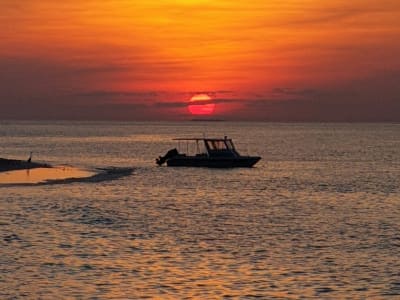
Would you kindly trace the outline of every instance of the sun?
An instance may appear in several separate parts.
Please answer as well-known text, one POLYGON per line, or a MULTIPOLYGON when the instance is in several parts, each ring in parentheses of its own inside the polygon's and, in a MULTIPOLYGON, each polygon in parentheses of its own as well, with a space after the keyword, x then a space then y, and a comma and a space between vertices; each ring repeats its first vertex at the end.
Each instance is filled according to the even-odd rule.
POLYGON ((191 98, 188 107, 189 112, 193 115, 212 115, 215 109, 215 103, 212 103, 212 98, 205 94, 197 94, 192 97, 191 98))

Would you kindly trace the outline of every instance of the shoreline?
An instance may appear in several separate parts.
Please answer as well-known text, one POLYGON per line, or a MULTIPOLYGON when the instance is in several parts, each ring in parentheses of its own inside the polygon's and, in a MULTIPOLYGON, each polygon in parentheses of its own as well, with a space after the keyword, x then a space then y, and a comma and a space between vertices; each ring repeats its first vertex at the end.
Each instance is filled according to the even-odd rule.
POLYGON ((35 162, 30 162, 23 160, 0 158, 0 172, 4 172, 11 171, 27 169, 42 168, 52 168, 53 166, 49 164, 45 163, 35 162))
POLYGON ((95 168, 91 170, 87 170, 73 167, 54 166, 46 163, 31 162, 13 159, 0 158, 0 178, 5 176, 17 176, 17 181, 4 182, 0 179, 0 187, 9 186, 34 186, 54 184, 87 183, 96 183, 114 180, 131 175, 135 169, 131 167, 111 167, 95 168), (45 176, 32 182, 32 178, 37 172, 41 173, 45 172, 45 176), (68 177, 64 174, 60 177, 58 172, 69 172, 68 177), (28 171, 33 170, 29 173, 25 173, 24 170, 28 171), (82 174, 82 172, 86 173, 88 174, 82 174))

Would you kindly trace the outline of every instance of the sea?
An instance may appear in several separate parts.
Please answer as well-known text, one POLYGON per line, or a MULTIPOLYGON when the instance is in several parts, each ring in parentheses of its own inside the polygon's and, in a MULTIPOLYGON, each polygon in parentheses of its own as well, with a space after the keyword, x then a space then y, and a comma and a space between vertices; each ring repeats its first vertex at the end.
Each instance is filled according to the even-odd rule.
POLYGON ((26 159, 33 152, 32 160, 85 168, 132 167, 132 175, 113 180, 20 186, 0 185, 0 299, 400 299, 400 124, 208 122, 129 122, 23 121, 1 121, 0 126, 0 157, 26 159), (154 159, 178 145, 172 139, 178 137, 222 137, 226 135, 232 138, 240 154, 259 155, 263 159, 253 168, 223 169, 158 167, 154 159))

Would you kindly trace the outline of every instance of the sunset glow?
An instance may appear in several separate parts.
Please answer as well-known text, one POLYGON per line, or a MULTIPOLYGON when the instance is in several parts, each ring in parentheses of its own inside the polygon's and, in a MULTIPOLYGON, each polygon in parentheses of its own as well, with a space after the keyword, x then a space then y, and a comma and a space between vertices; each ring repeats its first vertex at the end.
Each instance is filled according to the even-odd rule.
POLYGON ((184 118, 190 114, 183 110, 190 94, 206 93, 217 101, 224 118, 269 120, 274 119, 337 119, 346 110, 346 118, 360 119, 376 117, 390 119, 397 118, 395 99, 400 92, 397 79, 400 75, 400 22, 400 3, 396 0, 368 1, 316 0, 263 1, 159 0, 143 1, 107 0, 54 2, 49 0, 14 1, 3 0, 0 21, 2 26, 0 44, 0 97, 3 107, 0 117, 15 118, 144 119, 167 119, 184 118), (17 110, 21 104, 30 108, 25 111, 17 110))

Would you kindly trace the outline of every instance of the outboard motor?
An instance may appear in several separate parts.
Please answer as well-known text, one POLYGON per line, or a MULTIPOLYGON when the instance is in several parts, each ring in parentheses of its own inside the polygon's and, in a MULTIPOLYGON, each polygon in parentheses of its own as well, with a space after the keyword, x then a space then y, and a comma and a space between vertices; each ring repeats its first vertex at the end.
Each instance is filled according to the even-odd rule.
POLYGON ((176 156, 179 154, 178 150, 175 148, 170 150, 163 156, 158 156, 160 157, 156 159, 156 163, 160 166, 166 162, 169 158, 176 156))

